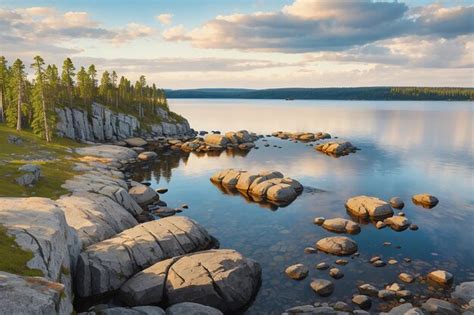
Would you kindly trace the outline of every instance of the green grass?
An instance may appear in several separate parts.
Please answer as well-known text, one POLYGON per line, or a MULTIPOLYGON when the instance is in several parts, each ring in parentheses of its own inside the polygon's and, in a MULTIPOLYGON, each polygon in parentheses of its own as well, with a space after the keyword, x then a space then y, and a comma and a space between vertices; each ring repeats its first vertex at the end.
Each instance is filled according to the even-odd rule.
POLYGON ((15 237, 9 236, 6 232, 6 228, 0 224, 0 251, 1 255, 0 264, 0 270, 7 272, 24 276, 43 276, 43 271, 36 269, 31 269, 27 266, 27 262, 33 258, 33 253, 27 250, 23 250, 15 241, 15 237))
POLYGON ((81 146, 79 143, 68 139, 56 138, 50 143, 40 139, 29 131, 22 131, 18 132, 14 129, 8 127, 4 124, 0 124, 0 197, 29 197, 34 196, 41 197, 56 198, 68 191, 60 187, 65 181, 76 174, 72 169, 76 160, 76 155, 67 151, 68 148, 73 148, 81 146), (17 170, 23 164, 39 164, 41 168, 41 179, 32 187, 25 187, 16 183, 15 179, 22 174, 17 170), (22 138, 24 144, 18 145, 8 143, 8 135, 15 135, 22 138), (53 160, 45 159, 45 157, 52 157, 53 160), (29 162, 28 158, 35 159, 29 162))

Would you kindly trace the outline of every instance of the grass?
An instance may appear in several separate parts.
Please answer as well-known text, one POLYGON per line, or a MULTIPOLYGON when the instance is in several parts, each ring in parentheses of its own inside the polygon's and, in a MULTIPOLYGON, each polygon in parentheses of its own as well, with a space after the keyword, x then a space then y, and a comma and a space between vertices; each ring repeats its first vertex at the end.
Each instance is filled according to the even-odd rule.
POLYGON ((75 154, 67 151, 69 149, 82 146, 78 143, 69 139, 55 138, 51 144, 40 139, 29 131, 17 131, 8 127, 4 124, 0 124, 0 197, 28 197, 35 196, 40 197, 57 198, 68 191, 60 187, 66 180, 77 174, 72 169, 77 158, 75 154), (32 187, 25 187, 16 183, 15 179, 22 174, 17 169, 24 164, 36 164, 41 166, 41 179, 32 187), (19 136, 24 142, 19 145, 8 143, 8 135, 19 136))
POLYGON ((2 257, 0 260, 0 270, 7 272, 24 276, 43 276, 43 272, 38 269, 31 269, 27 266, 27 262, 33 258, 33 252, 22 249, 15 241, 15 237, 9 236, 6 232, 6 228, 0 224, 0 252, 2 257))

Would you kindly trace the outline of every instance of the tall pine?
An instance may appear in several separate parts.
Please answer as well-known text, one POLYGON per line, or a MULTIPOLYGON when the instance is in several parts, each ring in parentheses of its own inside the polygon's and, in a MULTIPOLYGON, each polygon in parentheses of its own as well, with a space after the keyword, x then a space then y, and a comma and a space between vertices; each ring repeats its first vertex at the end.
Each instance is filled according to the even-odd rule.
POLYGON ((34 59, 35 62, 30 66, 35 70, 35 80, 33 90, 33 118, 31 124, 34 133, 45 139, 47 142, 51 142, 52 134, 50 127, 51 120, 50 116, 51 116, 48 110, 47 99, 47 94, 46 79, 44 67, 45 64, 43 59, 39 56, 36 56, 34 59))

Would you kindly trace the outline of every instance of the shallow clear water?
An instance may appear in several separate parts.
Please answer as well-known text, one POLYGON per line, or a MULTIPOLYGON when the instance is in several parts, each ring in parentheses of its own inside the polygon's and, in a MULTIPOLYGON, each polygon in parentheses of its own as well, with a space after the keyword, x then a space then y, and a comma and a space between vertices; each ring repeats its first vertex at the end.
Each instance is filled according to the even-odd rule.
MULTIPOLYGON (((270 138, 268 143, 281 145, 281 149, 263 146, 262 139, 257 142, 260 149, 250 151, 247 155, 224 152, 217 156, 201 155, 178 152, 164 154, 150 170, 137 171, 134 175, 137 180, 151 181, 153 187, 169 187, 169 192, 162 198, 173 208, 187 202, 191 207, 181 214, 197 220, 220 241, 221 248, 233 248, 261 263, 263 271, 262 285, 254 301, 245 312, 249 314, 278 314, 288 307, 320 301, 345 301, 349 303, 359 284, 369 282, 380 288, 385 284, 396 281, 398 273, 402 271, 423 275, 434 269, 445 269, 454 274, 456 282, 474 280, 474 254, 473 111, 472 102, 394 102, 239 100, 172 100, 168 102, 172 110, 182 114, 196 130, 209 130, 233 131, 243 129, 262 134, 267 134, 277 130, 314 132, 321 131, 349 140, 362 150, 348 156, 334 158, 320 153, 305 144, 270 138), (313 293, 309 285, 312 277, 331 279, 326 271, 318 271, 312 266, 323 261, 333 264, 337 257, 320 253, 307 255, 302 251, 320 239, 333 234, 312 223, 314 216, 349 218, 344 206, 348 197, 361 194, 376 196, 386 200, 394 196, 402 197, 406 205, 403 210, 408 218, 421 228, 417 231, 395 232, 389 228, 378 230, 371 224, 363 225, 361 233, 350 237, 358 243, 360 256, 354 258, 345 266, 338 266, 345 274, 344 279, 334 280, 335 290, 331 297, 322 298, 313 293), (231 167, 254 171, 274 169, 300 181, 304 185, 319 190, 306 191, 287 207, 274 209, 246 201, 242 196, 225 194, 209 181, 210 176, 218 170, 231 167), (412 205, 411 196, 425 191, 440 198, 440 203, 430 210, 412 205), (310 267, 310 275, 302 281, 291 280, 283 273, 286 266, 301 262, 310 267), (376 269, 366 261, 375 255, 381 255, 384 260, 395 258, 400 263, 376 269), (412 258, 412 263, 402 262, 405 257, 412 258), (391 242, 392 246, 382 246, 385 241, 391 242)), ((444 293, 430 290, 428 285, 419 282, 405 286, 418 295, 430 296, 444 293)), ((388 305, 376 303, 371 310, 383 309, 388 305)))

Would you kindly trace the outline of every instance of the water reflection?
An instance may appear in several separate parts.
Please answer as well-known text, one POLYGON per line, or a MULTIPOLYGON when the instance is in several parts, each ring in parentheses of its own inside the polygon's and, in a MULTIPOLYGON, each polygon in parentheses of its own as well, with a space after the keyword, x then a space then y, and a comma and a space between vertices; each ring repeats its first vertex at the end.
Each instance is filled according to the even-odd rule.
MULTIPOLYGON (((185 203, 191 205, 182 214, 197 220, 219 240, 222 248, 233 248, 260 262, 263 269, 262 287, 246 314, 280 314, 284 307, 321 302, 349 301, 360 283, 370 283, 380 288, 385 284, 397 281, 397 273, 404 272, 423 275, 434 269, 446 269, 454 274, 456 282, 474 280, 474 254, 472 250, 474 207, 472 122, 473 115, 470 103, 378 102, 309 102, 190 100, 182 101, 170 100, 171 108, 187 117, 194 128, 207 130, 219 129, 224 131, 246 129, 265 134, 276 130, 299 131, 324 131, 345 138, 361 149, 354 154, 335 159, 320 153, 303 143, 296 143, 268 137, 269 147, 264 147, 260 139, 257 143, 260 149, 247 152, 225 151, 214 156, 176 151, 161 154, 159 160, 148 169, 138 170, 134 173, 135 179, 151 181, 152 187, 165 186, 170 190, 163 198, 172 207, 185 203), (351 259, 347 266, 338 266, 345 274, 344 278, 335 281, 335 292, 328 298, 317 297, 308 286, 313 277, 331 279, 327 272, 316 270, 313 266, 320 262, 334 263, 337 258, 323 253, 305 255, 304 248, 315 244, 320 238, 334 234, 313 224, 314 216, 351 218, 344 207, 347 198, 361 194, 372 195, 387 200, 395 195, 401 197, 406 205, 403 210, 410 221, 421 228, 417 231, 396 232, 388 228, 377 230, 373 224, 361 225, 361 233, 350 236, 358 243, 361 256, 351 259), (307 188, 290 206, 273 211, 262 211, 261 205, 217 189, 209 180, 214 172, 228 168, 244 169, 254 173, 263 170, 278 170, 299 181, 307 188), (311 268, 308 278, 297 282, 288 279, 283 272, 286 266, 301 262, 311 268), (428 192, 440 198, 440 202, 434 209, 425 209, 411 203, 411 195, 428 192), (376 269, 368 261, 373 255, 379 255, 385 260, 396 259, 399 263, 376 269), (392 246, 382 246, 387 240, 392 246), (411 262, 405 262, 403 258, 410 258, 411 262)), ((438 296, 444 292, 431 291, 426 284, 417 281, 405 286, 415 294, 438 296)), ((386 302, 374 301, 373 312, 387 308, 386 302)))

